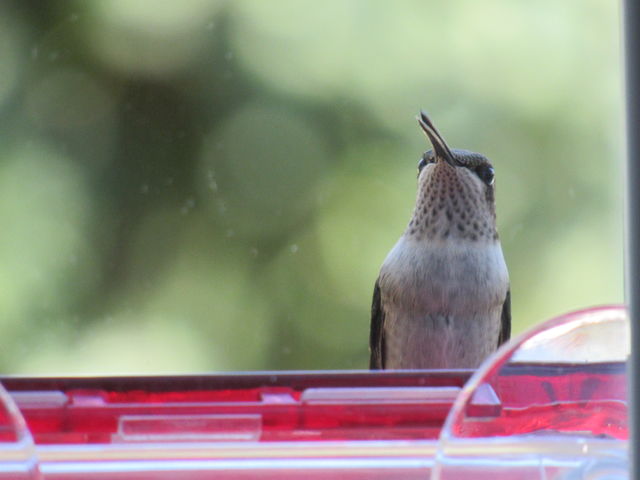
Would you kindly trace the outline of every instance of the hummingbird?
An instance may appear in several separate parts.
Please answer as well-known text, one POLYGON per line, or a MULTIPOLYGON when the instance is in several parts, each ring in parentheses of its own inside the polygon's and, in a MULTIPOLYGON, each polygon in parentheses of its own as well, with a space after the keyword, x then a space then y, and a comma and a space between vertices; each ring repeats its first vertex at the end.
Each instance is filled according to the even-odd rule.
POLYGON ((370 343, 370 369, 422 369, 475 368, 510 337, 511 324, 509 276, 496 227, 494 167, 485 156, 470 151, 450 148, 426 114, 422 110, 416 120, 433 147, 421 156, 418 165, 418 192, 413 214, 405 231, 384 260, 374 287, 371 316, 370 343))

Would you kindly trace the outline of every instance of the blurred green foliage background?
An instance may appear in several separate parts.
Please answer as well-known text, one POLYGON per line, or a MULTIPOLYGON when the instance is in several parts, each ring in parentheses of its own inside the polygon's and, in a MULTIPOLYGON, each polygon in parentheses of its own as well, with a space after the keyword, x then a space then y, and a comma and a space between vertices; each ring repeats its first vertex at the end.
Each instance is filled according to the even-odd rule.
POLYGON ((405 227, 414 203, 416 162, 428 146, 414 119, 420 107, 428 111, 451 146, 484 152, 496 166, 499 229, 511 275, 515 334, 544 319, 579 307, 622 301, 622 85, 618 3, 607 0, 482 0, 429 1, 333 0, 324 1, 200 0, 158 2, 135 0, 0 3, 0 314, 0 370, 5 373, 175 372, 254 369, 334 369, 367 367, 370 296, 380 264, 405 227))

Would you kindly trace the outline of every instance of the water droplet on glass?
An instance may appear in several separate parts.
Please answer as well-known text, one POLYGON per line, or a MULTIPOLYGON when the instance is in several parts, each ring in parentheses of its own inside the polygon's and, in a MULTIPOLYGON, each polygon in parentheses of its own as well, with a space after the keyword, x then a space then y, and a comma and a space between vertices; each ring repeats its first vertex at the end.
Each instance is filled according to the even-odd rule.
POLYGON ((323 205, 327 203, 328 195, 324 192, 320 193, 318 193, 316 197, 316 203, 319 205, 323 205))
POLYGON ((521 223, 520 223, 513 225, 513 226, 510 230, 509 235, 509 239, 512 240, 520 236, 521 233, 524 229, 524 225, 521 223))
POLYGON ((215 174, 213 170, 212 169, 207 171, 208 187, 211 191, 216 192, 218 189, 218 185, 215 179, 215 174))
POLYGON ((184 215, 188 214, 190 210, 192 210, 195 206, 196 202, 194 197, 190 197, 185 200, 185 201, 182 207, 181 208, 181 213, 184 215))

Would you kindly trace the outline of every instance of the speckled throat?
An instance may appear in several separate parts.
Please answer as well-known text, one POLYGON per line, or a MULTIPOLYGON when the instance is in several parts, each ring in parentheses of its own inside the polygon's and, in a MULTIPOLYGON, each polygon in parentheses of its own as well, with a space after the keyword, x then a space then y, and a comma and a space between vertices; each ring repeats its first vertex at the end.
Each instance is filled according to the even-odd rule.
MULTIPOLYGON (((472 242, 494 242, 498 240, 493 189, 485 186, 470 169, 463 167, 452 167, 443 160, 426 166, 420 174, 418 191, 415 210, 404 235, 420 240, 442 241, 463 239, 472 242)), ((457 157, 461 158, 461 151, 456 151, 457 157)))

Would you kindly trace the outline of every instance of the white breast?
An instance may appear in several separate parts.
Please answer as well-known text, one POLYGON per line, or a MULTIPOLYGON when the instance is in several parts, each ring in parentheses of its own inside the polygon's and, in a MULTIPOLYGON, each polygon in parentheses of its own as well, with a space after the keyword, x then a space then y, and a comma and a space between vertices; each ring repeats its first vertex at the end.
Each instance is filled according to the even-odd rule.
POLYGON ((509 282, 508 272, 499 242, 483 243, 470 243, 440 244, 416 242, 403 236, 389 253, 382 266, 380 276, 380 286, 384 304, 392 304, 407 309, 436 313, 467 313, 480 309, 488 309, 504 301, 509 282))
POLYGON ((497 347, 501 312, 509 284, 508 273, 499 242, 479 242, 467 243, 457 242, 453 244, 416 242, 410 238, 402 237, 388 255, 382 266, 379 283, 385 319, 386 368, 442 368, 475 367, 497 347))

